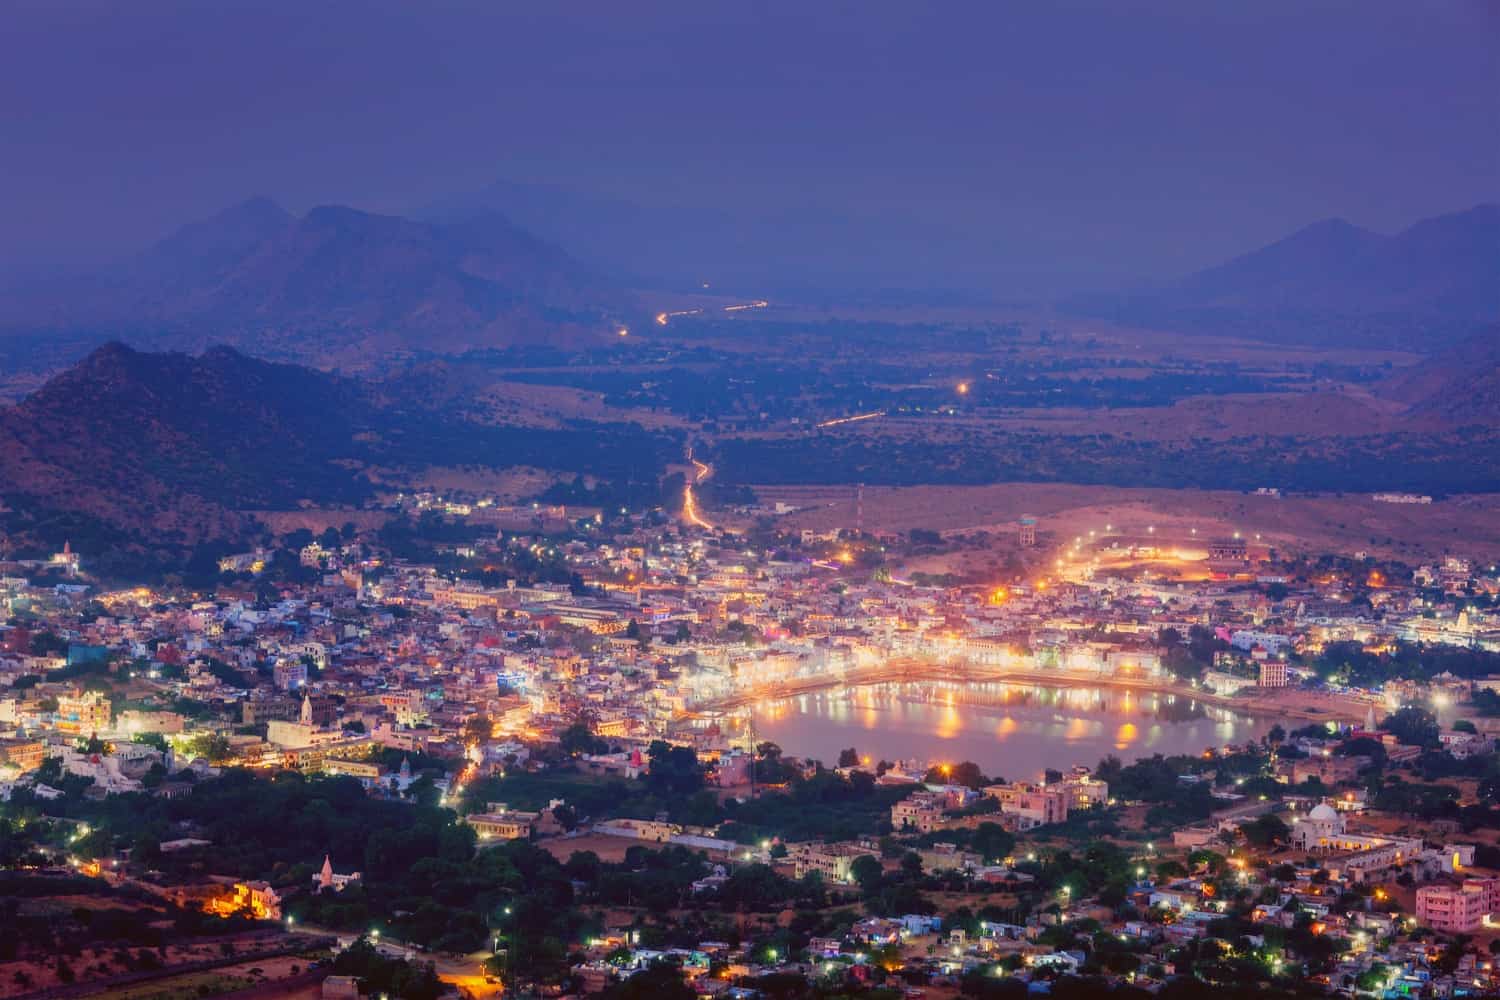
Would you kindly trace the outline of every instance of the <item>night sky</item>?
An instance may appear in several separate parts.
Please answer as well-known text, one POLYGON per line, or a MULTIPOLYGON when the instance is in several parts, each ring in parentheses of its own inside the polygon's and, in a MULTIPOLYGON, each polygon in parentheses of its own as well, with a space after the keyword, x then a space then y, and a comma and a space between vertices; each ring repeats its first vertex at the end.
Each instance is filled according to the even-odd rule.
POLYGON ((1192 270, 1335 214, 1383 231, 1500 196, 1500 4, 1490 2, 1210 3, 809 2, 577 3, 307 2, 89 2, 8 0, 0 25, 0 265, 13 275, 94 265, 252 194, 267 194, 297 212, 327 201, 402 214, 503 178, 653 206, 789 226, 800 246, 784 258, 757 247, 764 272, 839 273, 1011 293, 1064 290, 1192 270))

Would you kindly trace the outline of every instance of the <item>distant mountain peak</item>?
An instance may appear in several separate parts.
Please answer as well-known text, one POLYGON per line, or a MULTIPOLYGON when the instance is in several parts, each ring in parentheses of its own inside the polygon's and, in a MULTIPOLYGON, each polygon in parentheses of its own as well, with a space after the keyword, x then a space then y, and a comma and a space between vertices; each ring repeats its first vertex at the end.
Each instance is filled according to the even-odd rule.
POLYGON ((619 321, 637 308, 630 296, 552 245, 496 213, 454 224, 421 221, 335 204, 318 205, 299 219, 265 196, 254 196, 177 230, 115 271, 75 286, 38 288, 32 297, 16 296, 1 305, 0 329, 122 330, 147 347, 203 348, 207 337, 269 355, 327 364, 384 351, 435 353, 504 348, 523 343, 605 344, 619 321))
POLYGON ((1317 345, 1342 344, 1428 350, 1459 339, 1480 324, 1500 319, 1500 206, 1487 204, 1420 221, 1391 237, 1338 218, 1320 220, 1256 250, 1150 290, 1118 296, 1083 297, 1074 304, 1079 311, 1106 316, 1127 324, 1317 345))

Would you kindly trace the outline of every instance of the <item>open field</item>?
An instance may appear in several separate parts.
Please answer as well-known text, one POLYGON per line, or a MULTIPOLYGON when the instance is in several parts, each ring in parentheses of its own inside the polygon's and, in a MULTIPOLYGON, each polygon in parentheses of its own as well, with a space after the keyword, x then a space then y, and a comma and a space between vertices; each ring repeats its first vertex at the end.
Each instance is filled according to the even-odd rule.
MULTIPOLYGON (((949 533, 984 531, 1005 539, 1013 538, 1017 520, 1025 514, 1038 517, 1039 548, 1044 552, 1109 524, 1117 535, 1147 537, 1149 528, 1160 542, 1209 538, 1238 531, 1285 552, 1363 552, 1410 561, 1437 558, 1448 552, 1465 552, 1489 559, 1500 559, 1500 495, 1457 496, 1425 505, 1385 504, 1364 496, 1293 496, 1278 498, 1231 492, 1016 483, 985 486, 865 487, 862 524, 867 531, 906 532, 916 527, 949 533)), ((778 520, 787 529, 827 530, 855 525, 855 489, 851 486, 808 487, 758 486, 754 489, 764 503, 785 502, 805 508, 778 520)), ((960 553, 981 560, 988 553, 960 553)))
MULTIPOLYGON (((275 933, 257 932, 221 938, 189 938, 154 949, 129 942, 104 942, 81 948, 76 955, 35 957, 0 963, 0 996, 15 996, 41 992, 70 999, 93 996, 124 1000, 178 1000, 232 992, 305 972, 310 960, 299 953, 307 942, 275 933), (152 954, 158 966, 142 965, 140 956, 152 954), (131 963, 123 961, 127 953, 137 958, 131 963)), ((31 909, 45 908, 53 899, 34 900, 31 909)), ((101 900, 90 896, 91 908, 101 900)))

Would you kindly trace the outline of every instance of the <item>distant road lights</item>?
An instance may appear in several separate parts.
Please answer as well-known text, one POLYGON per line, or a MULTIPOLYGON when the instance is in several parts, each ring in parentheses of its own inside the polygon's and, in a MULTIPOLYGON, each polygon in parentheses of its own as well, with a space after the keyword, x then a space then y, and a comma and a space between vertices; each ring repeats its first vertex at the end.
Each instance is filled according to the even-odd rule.
POLYGON ((1150 525, 1152 526, 1148 526, 1148 534, 1154 534, 1155 529, 1154 525, 1150 525))
POLYGON ((629 329, 625 327, 620 327, 617 331, 618 336, 622 338, 629 336, 629 329))
POLYGON ((970 391, 970 383, 966 381, 961 381, 956 385, 956 390, 959 395, 967 395, 970 391))

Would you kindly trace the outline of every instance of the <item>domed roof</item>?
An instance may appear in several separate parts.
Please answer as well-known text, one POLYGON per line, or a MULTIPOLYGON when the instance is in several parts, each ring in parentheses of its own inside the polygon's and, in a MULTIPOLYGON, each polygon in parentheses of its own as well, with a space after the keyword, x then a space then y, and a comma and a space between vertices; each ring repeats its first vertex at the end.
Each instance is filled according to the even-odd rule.
POLYGON ((1338 820, 1338 815, 1335 809, 1325 803, 1322 803, 1312 809, 1308 815, 1308 819, 1313 820, 1338 820))

